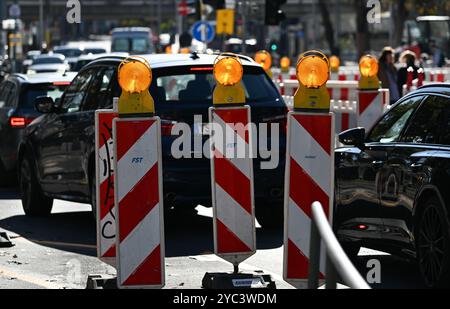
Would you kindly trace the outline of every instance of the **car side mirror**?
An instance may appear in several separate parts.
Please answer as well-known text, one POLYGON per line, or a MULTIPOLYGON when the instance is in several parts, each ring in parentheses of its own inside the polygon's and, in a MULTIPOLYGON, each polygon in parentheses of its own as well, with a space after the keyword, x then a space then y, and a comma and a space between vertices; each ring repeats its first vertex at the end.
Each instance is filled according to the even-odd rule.
POLYGON ((55 104, 52 98, 50 97, 42 96, 35 98, 35 108, 39 113, 48 114, 54 112, 55 108, 55 104))
POLYGON ((355 146, 359 148, 364 148, 365 138, 366 132, 365 128, 355 128, 342 132, 339 136, 339 142, 347 146, 355 146))

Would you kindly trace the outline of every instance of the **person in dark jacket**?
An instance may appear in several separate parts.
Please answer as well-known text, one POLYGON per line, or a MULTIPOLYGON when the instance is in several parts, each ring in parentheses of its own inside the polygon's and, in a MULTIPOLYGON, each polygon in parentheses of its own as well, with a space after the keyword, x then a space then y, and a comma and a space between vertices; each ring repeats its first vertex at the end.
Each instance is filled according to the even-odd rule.
POLYGON ((389 47, 385 47, 383 50, 379 59, 379 71, 378 76, 382 84, 382 88, 390 90, 391 104, 396 102, 401 98, 400 94, 398 90, 397 75, 397 71, 394 65, 394 56, 395 52, 393 48, 389 47))
POLYGON ((403 64, 402 68, 398 70, 398 77, 397 79, 399 92, 402 94, 403 92, 403 86, 407 84, 408 76, 408 69, 412 68, 413 74, 413 80, 418 78, 418 73, 419 67, 416 66, 416 57, 415 53, 408 50, 404 52, 403 52, 401 56, 400 55, 400 60, 403 64))

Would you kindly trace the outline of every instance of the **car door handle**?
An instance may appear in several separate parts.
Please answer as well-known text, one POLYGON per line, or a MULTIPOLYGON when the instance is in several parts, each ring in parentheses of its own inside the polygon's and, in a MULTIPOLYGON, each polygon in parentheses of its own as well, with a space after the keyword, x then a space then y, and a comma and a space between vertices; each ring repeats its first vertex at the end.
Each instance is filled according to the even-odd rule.
POLYGON ((422 168, 424 166, 421 164, 413 164, 410 166, 412 170, 418 170, 422 168))
POLYGON ((383 161, 373 161, 372 163, 373 167, 378 168, 379 168, 383 167, 385 162, 383 161))

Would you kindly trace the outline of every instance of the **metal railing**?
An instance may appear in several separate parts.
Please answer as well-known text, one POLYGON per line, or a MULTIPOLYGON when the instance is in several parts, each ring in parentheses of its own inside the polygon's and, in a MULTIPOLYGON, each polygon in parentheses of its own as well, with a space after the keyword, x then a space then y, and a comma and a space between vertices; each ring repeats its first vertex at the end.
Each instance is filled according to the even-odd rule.
POLYGON ((309 276, 308 289, 317 289, 319 285, 320 258, 321 246, 322 240, 326 247, 326 254, 327 258, 326 269, 326 289, 336 289, 337 285, 337 281, 336 274, 338 273, 346 285, 353 289, 370 289, 370 287, 362 277, 349 259, 340 245, 329 223, 322 206, 319 202, 312 203, 312 217, 311 230, 310 253, 309 276))

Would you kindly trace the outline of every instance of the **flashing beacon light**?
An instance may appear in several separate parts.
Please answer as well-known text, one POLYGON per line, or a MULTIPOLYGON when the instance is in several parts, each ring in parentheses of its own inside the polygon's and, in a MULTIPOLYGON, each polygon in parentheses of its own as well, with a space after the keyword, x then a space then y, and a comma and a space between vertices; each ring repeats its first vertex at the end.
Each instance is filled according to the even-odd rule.
POLYGON ((118 80, 119 84, 122 89, 122 94, 118 103, 118 112, 120 117, 137 117, 147 115, 151 116, 155 113, 154 101, 149 92, 149 88, 153 77, 151 68, 148 62, 143 58, 135 56, 131 56, 123 61, 119 66, 118 73, 118 80))
POLYGON ((280 64, 282 72, 289 72, 290 66, 291 65, 291 61, 290 61, 289 57, 283 57, 282 59, 281 57, 280 64))
POLYGON ((254 60, 263 67, 264 71, 271 77, 272 77, 271 69, 272 65, 272 57, 268 51, 263 50, 261 51, 260 51, 255 54, 255 58, 254 60))
POLYGON ((327 113, 330 111, 330 97, 326 85, 330 75, 330 66, 328 58, 321 52, 313 50, 305 53, 300 56, 297 65, 297 72, 296 74, 300 84, 300 86, 294 97, 294 106, 295 110, 301 111, 327 113))
POLYGON ((213 96, 213 101, 214 105, 241 104, 245 104, 245 92, 241 84, 241 81, 243 77, 243 68, 242 64, 237 56, 229 53, 218 55, 214 63, 213 75, 217 83, 213 96))
POLYGON ((370 55, 366 55, 361 58, 359 65, 361 76, 359 83, 359 88, 362 90, 371 90, 380 89, 380 82, 378 78, 379 65, 377 60, 374 56, 370 55))
POLYGON ((331 56, 329 59, 331 70, 331 72, 336 73, 340 72, 339 71, 340 65, 340 59, 336 56, 331 56))

